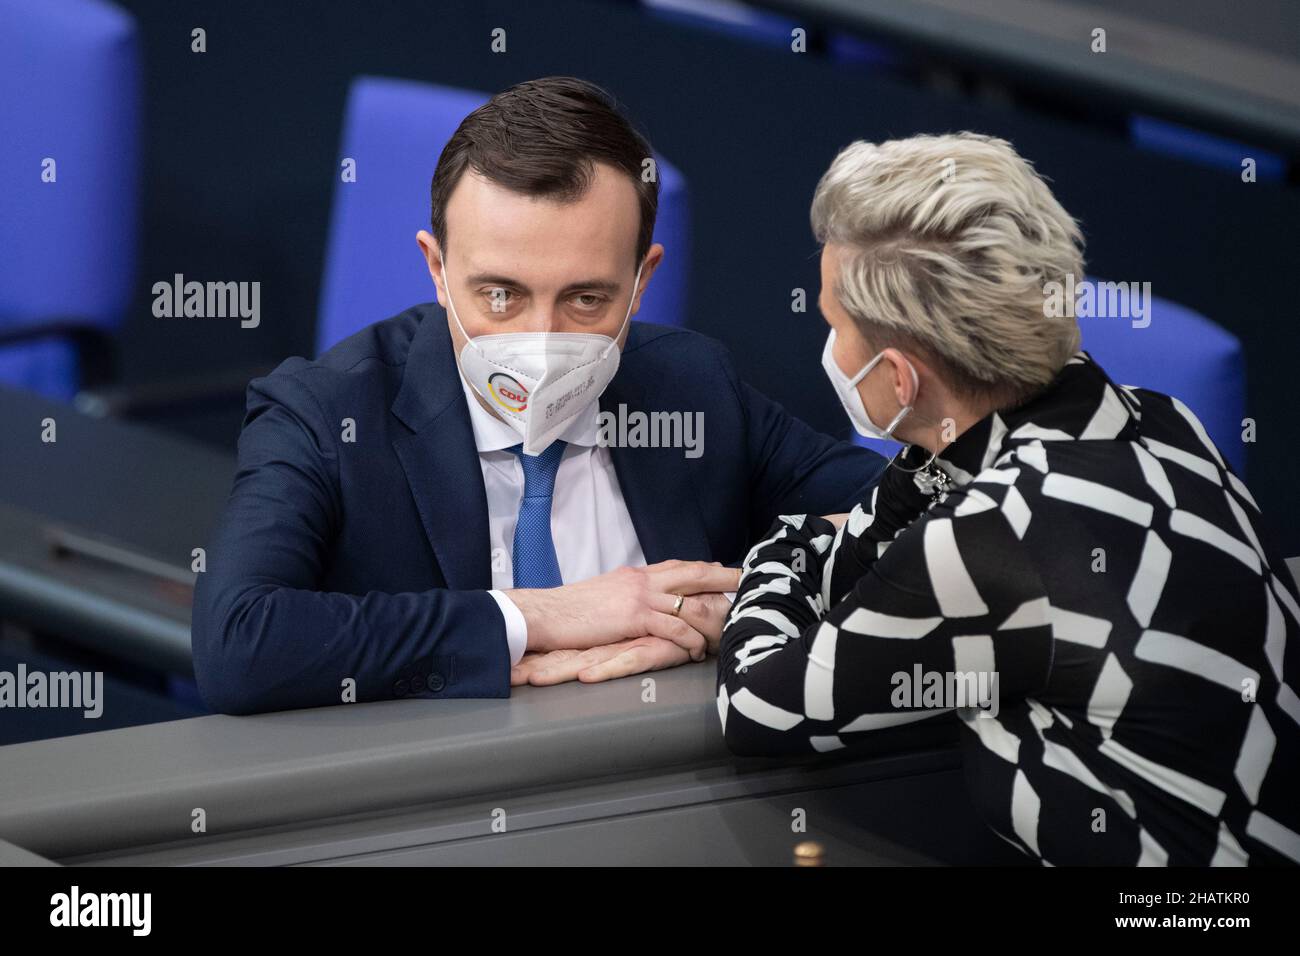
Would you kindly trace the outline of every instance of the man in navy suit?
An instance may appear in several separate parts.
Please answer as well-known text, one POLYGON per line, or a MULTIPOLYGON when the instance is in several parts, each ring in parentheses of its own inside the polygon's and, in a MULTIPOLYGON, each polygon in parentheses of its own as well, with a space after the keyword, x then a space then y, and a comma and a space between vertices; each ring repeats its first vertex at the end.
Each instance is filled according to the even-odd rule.
POLYGON ((438 298, 355 333, 315 361, 294 358, 250 385, 235 484, 196 588, 192 627, 195 670, 202 695, 218 712, 245 713, 378 699, 507 696, 512 684, 606 679, 703 659, 709 639, 716 641, 739 573, 733 564, 780 513, 841 513, 868 496, 885 463, 869 451, 819 435, 738 379, 725 349, 697 333, 630 322, 665 250, 651 241, 658 194, 656 178, 642 175, 652 150, 600 89, 575 79, 549 78, 513 86, 467 117, 441 154, 432 185, 432 231, 418 234, 438 298))

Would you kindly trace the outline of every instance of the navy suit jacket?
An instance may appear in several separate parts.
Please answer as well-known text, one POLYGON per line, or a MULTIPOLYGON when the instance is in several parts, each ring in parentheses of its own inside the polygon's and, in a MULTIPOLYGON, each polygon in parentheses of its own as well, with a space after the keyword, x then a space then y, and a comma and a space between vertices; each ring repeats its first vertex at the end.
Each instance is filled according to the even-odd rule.
MULTIPOLYGON (((480 463, 443 309, 430 302, 363 329, 314 361, 294 357, 250 384, 234 485, 196 584, 192 629, 193 657, 198 686, 209 707, 225 713, 247 713, 341 703, 352 686, 357 700, 509 696, 510 659, 502 615, 493 598, 488 515, 480 463)), ((685 330, 633 322, 616 375, 599 401, 603 411, 703 412, 703 455, 687 459, 682 448, 610 448, 620 487, 647 563, 674 558, 736 563, 780 513, 839 513, 866 499, 886 464, 880 455, 819 434, 738 379, 726 350, 714 340, 685 330)))

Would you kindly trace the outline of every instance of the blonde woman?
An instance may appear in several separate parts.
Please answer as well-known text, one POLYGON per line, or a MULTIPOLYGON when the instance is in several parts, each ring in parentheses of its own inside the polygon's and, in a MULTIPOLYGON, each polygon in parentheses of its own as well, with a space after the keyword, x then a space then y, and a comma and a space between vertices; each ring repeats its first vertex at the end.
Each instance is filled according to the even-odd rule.
POLYGON ((1190 410, 1178 399, 1117 384, 1083 351, 1074 318, 1047 315, 1044 286, 1083 274, 1081 232, 1032 167, 1001 140, 963 133, 850 146, 837 157, 817 188, 811 222, 823 247, 821 309, 830 329, 822 364, 859 433, 907 442, 872 495, 845 517, 784 516, 750 553, 720 644, 718 706, 727 742, 739 754, 769 754, 896 746, 928 722, 959 719, 971 798, 994 831, 1031 856, 1053 864, 1235 864, 1300 862, 1300 611, 1294 582, 1268 540, 1267 521, 1190 410))

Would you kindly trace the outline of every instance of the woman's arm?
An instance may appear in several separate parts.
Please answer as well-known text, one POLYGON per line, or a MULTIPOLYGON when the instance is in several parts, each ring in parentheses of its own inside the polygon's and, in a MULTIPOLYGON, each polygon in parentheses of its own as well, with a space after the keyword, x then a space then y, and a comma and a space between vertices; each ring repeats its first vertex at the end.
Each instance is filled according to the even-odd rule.
MULTIPOLYGON (((924 512, 931 500, 919 492, 907 472, 889 466, 865 504, 859 504, 847 515, 824 518, 808 515, 780 515, 764 539, 752 548, 741 569, 752 579, 757 568, 763 568, 754 587, 747 590, 743 581, 726 623, 753 617, 760 620, 772 618, 764 597, 791 586, 805 597, 803 602, 786 608, 783 635, 790 636, 822 617, 882 555, 892 539, 924 512)), ((742 655, 773 646, 762 640, 751 647, 747 645, 738 649, 742 655)))
POLYGON ((931 503, 930 497, 919 490, 912 479, 912 472, 903 469, 917 465, 907 457, 910 449, 903 449, 887 470, 866 504, 857 505, 843 522, 837 523, 837 535, 822 571, 821 590, 824 605, 828 608, 838 603, 881 557, 895 538, 926 512, 931 503))
POLYGON ((768 754, 819 751, 867 743, 871 731, 913 722, 961 705, 993 708, 1045 685, 1051 658, 1050 609, 1045 592, 1001 506, 1012 486, 982 483, 959 491, 897 532, 890 526, 899 519, 883 484, 869 520, 854 534, 849 520, 833 545, 826 538, 832 526, 821 518, 785 519, 747 558, 738 598, 720 644, 719 708, 728 745, 739 754, 768 754), (824 595, 849 569, 866 569, 828 613, 824 595), (796 571, 798 553, 815 553, 819 559, 796 571), (971 693, 959 700, 953 691, 971 693))

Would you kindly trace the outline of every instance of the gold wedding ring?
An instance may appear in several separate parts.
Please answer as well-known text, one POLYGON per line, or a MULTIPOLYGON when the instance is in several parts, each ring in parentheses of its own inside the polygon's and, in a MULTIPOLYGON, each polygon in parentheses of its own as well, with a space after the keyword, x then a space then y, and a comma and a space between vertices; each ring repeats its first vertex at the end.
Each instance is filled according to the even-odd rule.
POLYGON ((674 616, 678 616, 684 602, 684 595, 678 594, 676 597, 676 601, 671 613, 674 616))

